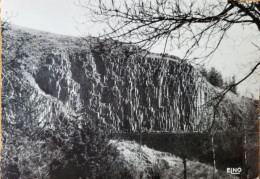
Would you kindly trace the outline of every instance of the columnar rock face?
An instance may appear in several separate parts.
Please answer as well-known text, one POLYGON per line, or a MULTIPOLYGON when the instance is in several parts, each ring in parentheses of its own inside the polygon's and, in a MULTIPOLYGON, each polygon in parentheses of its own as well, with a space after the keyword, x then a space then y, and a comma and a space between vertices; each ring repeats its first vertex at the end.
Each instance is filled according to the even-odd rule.
MULTIPOLYGON (((35 106, 33 100, 37 99, 37 108, 33 114, 40 121, 41 125, 48 124, 52 126, 53 121, 61 116, 72 117, 76 119, 84 112, 88 114, 89 119, 102 125, 107 129, 119 132, 156 131, 203 131, 212 126, 212 108, 204 108, 204 104, 219 90, 210 85, 193 66, 175 57, 163 57, 157 54, 147 53, 133 53, 137 48, 121 45, 113 49, 100 45, 93 45, 95 40, 55 35, 37 31, 14 28, 13 30, 5 32, 3 47, 13 49, 8 51, 3 51, 3 70, 8 76, 4 81, 4 93, 12 96, 4 98, 3 114, 6 120, 17 121, 24 112, 25 108, 12 105, 9 101, 20 99, 28 106, 35 106)), ((218 119, 224 118, 224 112, 222 116, 218 119)))
POLYGON ((110 56, 94 53, 94 60, 97 71, 100 75, 100 77, 103 87, 101 90, 93 89, 98 92, 100 106, 97 112, 105 121, 112 124, 116 131, 138 131, 142 130, 155 131, 200 130, 205 129, 201 124, 202 106, 207 100, 207 94, 210 90, 207 83, 193 67, 177 58, 164 58, 158 55, 150 54, 145 56, 141 55, 125 56, 122 52, 110 56))

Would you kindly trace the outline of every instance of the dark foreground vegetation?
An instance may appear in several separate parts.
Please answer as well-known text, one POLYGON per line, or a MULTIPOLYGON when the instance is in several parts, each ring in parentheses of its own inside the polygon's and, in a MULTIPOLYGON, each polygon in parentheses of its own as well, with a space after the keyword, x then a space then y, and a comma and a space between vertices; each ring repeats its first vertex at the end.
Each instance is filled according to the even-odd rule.
MULTIPOLYGON (((248 178, 256 178, 258 175, 258 161, 254 159, 258 158, 258 148, 257 144, 258 138, 258 133, 247 134, 249 140, 247 144, 244 144, 244 136, 240 133, 228 133, 223 132, 214 134, 214 145, 212 145, 212 136, 206 133, 188 133, 184 134, 162 133, 143 133, 141 139, 142 137, 142 144, 159 151, 168 152, 180 157, 201 162, 206 164, 213 165, 213 155, 212 150, 214 146, 215 156, 216 168, 223 171, 226 171, 226 168, 235 167, 242 167, 246 173, 247 172, 250 177, 248 178), (246 155, 247 161, 245 161, 245 151, 246 155)), ((140 134, 134 133, 118 133, 112 135, 114 139, 118 139, 131 140, 140 143, 140 134)))

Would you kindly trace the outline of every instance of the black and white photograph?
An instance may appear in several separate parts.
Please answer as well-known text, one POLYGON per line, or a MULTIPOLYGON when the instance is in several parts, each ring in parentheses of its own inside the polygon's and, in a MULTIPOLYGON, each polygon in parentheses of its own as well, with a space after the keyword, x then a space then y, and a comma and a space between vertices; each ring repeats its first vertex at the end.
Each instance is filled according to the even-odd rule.
POLYGON ((1 179, 259 179, 259 149, 260 35, 260 1, 253 0, 96 0, 1 0, 1 57, 2 61, 1 74, 2 81, 1 98, 1 179))

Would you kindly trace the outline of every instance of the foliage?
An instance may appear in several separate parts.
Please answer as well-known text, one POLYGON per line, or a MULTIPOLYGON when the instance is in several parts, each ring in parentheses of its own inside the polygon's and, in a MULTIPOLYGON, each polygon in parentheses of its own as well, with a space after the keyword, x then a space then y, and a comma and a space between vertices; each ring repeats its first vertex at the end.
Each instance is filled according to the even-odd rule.
POLYGON ((48 134, 52 134, 50 139, 53 141, 52 145, 57 146, 61 148, 62 158, 55 158, 50 165, 50 177, 54 179, 56 178, 59 179, 61 178, 66 179, 88 178, 95 178, 103 175, 103 163, 104 163, 107 150, 106 149, 107 144, 106 137, 105 133, 99 129, 99 127, 90 122, 91 120, 86 119, 81 121, 77 120, 71 120, 61 117, 59 121, 63 123, 63 128, 59 129, 46 131, 48 134))
POLYGON ((221 73, 218 71, 213 67, 209 70, 207 77, 208 81, 214 86, 221 87, 223 87, 223 79, 221 73))
POLYGON ((227 86, 231 86, 231 87, 230 91, 235 94, 238 94, 237 90, 237 86, 235 85, 236 81, 235 76, 235 75, 231 77, 233 78, 226 80, 228 81, 225 81, 224 85, 227 86))

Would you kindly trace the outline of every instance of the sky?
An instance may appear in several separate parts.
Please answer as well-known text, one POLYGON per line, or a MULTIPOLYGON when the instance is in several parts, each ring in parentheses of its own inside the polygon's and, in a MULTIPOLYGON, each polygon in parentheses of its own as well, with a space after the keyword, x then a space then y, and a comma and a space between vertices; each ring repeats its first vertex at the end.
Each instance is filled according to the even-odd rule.
MULTIPOLYGON (((1 15, 2 19, 6 19, 14 24, 25 27, 27 27, 59 34, 77 36, 90 35, 97 36, 100 31, 105 26, 99 25, 95 25, 92 23, 87 21, 85 15, 87 10, 79 6, 77 0, 2 0, 1 5, 1 15)), ((253 44, 260 44, 260 38, 259 31, 253 26, 248 26, 241 28, 241 26, 233 26, 228 33, 228 38, 224 40, 212 58, 205 63, 207 69, 213 66, 221 72, 224 78, 228 78, 235 75, 237 80, 243 78, 250 70, 253 64, 260 60, 260 53, 253 44)), ((244 95, 250 97, 258 98, 259 94, 260 80, 259 68, 258 72, 253 75, 246 81, 239 85, 238 91, 241 96, 244 95)), ((183 51, 177 49, 173 49, 167 53, 182 57, 183 51)), ((163 48, 157 45, 152 51, 160 53, 163 48)))

